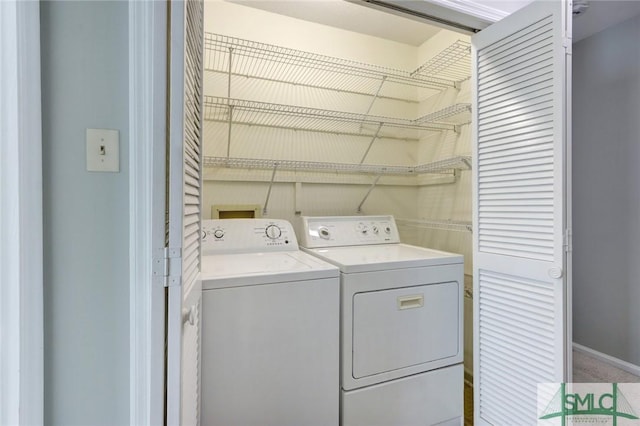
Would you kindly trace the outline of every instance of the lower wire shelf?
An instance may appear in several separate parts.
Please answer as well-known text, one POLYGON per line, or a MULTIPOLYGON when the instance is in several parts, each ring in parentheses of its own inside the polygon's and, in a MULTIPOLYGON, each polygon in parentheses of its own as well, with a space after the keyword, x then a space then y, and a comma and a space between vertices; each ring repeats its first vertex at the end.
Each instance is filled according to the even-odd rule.
POLYGON ((453 231, 468 232, 472 232, 472 223, 465 221, 442 220, 426 219, 404 219, 396 218, 396 222, 399 226, 403 226, 417 228, 435 229, 453 231))
POLYGON ((417 166, 381 165, 345 163, 317 162, 289 160, 281 160, 204 156, 203 161, 203 166, 210 167, 252 169, 274 169, 290 171, 298 171, 348 173, 355 173, 375 175, 395 175, 399 176, 416 175, 425 173, 436 174, 444 174, 451 173, 455 170, 471 170, 471 156, 457 156, 417 166))

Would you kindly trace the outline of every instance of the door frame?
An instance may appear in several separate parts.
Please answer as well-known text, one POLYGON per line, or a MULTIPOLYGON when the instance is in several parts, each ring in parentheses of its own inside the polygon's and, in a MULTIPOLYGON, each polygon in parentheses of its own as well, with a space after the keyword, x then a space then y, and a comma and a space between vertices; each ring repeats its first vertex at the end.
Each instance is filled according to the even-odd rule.
POLYGON ((40 81, 40 30, 39 2, 0 1, 0 138, 0 284, 0 387, 0 424, 43 424, 44 384, 43 375, 43 235, 42 178, 41 86, 40 81))
POLYGON ((129 243, 130 267, 129 271, 130 291, 130 374, 129 384, 130 412, 130 424, 143 425, 164 424, 165 330, 165 291, 163 275, 155 266, 162 265, 165 230, 165 217, 166 201, 165 186, 166 108, 167 0, 156 1, 129 1, 129 128, 131 142, 129 146, 129 243))

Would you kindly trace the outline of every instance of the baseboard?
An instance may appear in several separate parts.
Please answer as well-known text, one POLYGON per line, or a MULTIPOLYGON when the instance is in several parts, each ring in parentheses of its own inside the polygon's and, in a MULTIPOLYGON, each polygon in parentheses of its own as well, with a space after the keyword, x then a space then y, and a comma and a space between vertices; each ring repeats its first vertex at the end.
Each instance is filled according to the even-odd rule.
POLYGON ((574 342, 573 345, 573 349, 580 352, 587 354, 592 357, 600 360, 608 364, 635 375, 640 377, 640 366, 625 361, 603 353, 590 348, 579 344, 574 342))

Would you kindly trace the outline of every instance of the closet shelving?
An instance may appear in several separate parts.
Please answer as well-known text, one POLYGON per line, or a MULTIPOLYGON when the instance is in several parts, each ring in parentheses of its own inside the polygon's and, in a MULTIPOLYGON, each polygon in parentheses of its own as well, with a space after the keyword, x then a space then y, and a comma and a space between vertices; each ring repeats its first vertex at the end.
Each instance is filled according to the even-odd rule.
POLYGON ((470 68, 470 44, 461 40, 457 41, 414 70, 410 71, 390 68, 267 44, 213 33, 205 33, 205 70, 219 73, 284 83, 372 96, 376 96, 380 90, 381 84, 393 83, 422 88, 443 89, 450 87, 457 87, 460 82, 469 78, 470 68))
POLYGON ((472 223, 465 221, 442 220, 426 219, 402 219, 396 218, 396 223, 401 226, 424 229, 433 229, 464 232, 472 232, 472 223))
POLYGON ((408 140, 417 140, 422 132, 431 131, 456 130, 456 126, 468 123, 470 119, 470 104, 457 104, 413 120, 303 107, 211 96, 204 96, 204 120, 232 124, 329 133, 353 136, 360 136, 408 140))
POLYGON ((205 71, 222 77, 227 90, 226 96, 204 96, 204 119, 211 122, 226 124, 228 128, 226 157, 205 157, 204 165, 208 167, 254 169, 371 174, 378 176, 385 175, 454 174, 456 170, 469 170, 471 165, 469 157, 460 156, 414 166, 401 166, 364 164, 373 143, 378 139, 418 141, 428 132, 459 131, 460 126, 469 123, 471 118, 471 105, 463 103, 455 104, 414 119, 407 119, 370 114, 374 101, 381 99, 419 104, 415 97, 409 98, 406 94, 418 91, 397 90, 398 85, 418 89, 443 90, 460 87, 460 83, 470 77, 470 44, 461 40, 456 41, 414 70, 402 70, 334 57, 213 33, 205 33, 205 71), (325 133, 351 137, 355 136, 369 138, 369 145, 359 163, 336 163, 230 157, 235 126, 278 129, 325 133), (246 79, 326 90, 368 97, 369 108, 362 113, 313 108, 296 105, 270 103, 232 97, 234 82, 246 79))
POLYGON ((333 173, 356 173, 376 175, 394 175, 398 176, 417 175, 425 173, 434 174, 448 174, 456 170, 469 170, 471 166, 471 156, 458 156, 444 159, 429 163, 416 166, 398 166, 363 164, 319 162, 244 158, 237 158, 206 156, 202 159, 204 166, 243 169, 271 170, 276 169, 280 171, 311 171, 333 173))

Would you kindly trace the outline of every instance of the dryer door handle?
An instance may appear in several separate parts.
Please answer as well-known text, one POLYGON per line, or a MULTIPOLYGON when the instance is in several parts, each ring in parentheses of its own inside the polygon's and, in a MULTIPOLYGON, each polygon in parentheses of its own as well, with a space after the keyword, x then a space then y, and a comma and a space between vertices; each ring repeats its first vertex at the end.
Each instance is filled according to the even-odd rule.
POLYGON ((397 302, 398 310, 403 310, 424 307, 424 294, 418 294, 414 295, 401 296, 397 298, 397 302))

